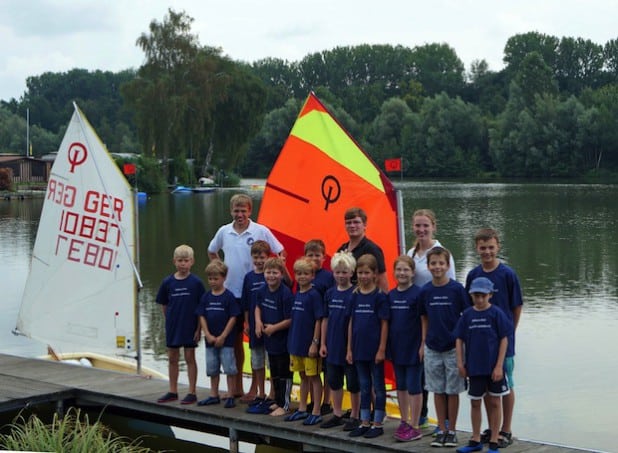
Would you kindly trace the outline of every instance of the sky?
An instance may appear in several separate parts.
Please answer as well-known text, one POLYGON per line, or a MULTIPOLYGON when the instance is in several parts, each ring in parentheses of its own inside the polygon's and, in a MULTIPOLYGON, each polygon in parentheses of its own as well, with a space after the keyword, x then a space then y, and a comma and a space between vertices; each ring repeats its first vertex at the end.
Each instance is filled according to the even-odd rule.
POLYGON ((224 55, 250 63, 269 56, 297 62, 308 54, 343 46, 366 44, 386 44, 412 47, 435 43, 445 43, 453 48, 468 70, 472 61, 486 59, 491 70, 500 71, 505 43, 512 35, 534 31, 554 36, 581 38, 603 45, 609 40, 618 38, 618 0, 382 0, 378 1, 356 0, 230 0, 0 0, 0 100, 18 99, 25 93, 27 77, 49 72, 65 72, 75 68, 116 71, 141 66, 144 54, 136 45, 137 38, 147 31, 151 20, 162 22, 169 7, 178 12, 183 11, 195 19, 192 29, 201 44, 221 48, 224 55))

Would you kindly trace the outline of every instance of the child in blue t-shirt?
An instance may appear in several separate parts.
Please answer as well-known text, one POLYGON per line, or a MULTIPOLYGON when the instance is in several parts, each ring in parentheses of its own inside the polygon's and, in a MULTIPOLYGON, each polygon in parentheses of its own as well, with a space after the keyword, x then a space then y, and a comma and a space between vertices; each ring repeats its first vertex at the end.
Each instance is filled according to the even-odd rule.
POLYGON ((356 261, 350 252, 337 252, 331 259, 331 267, 336 282, 335 286, 327 290, 325 296, 325 316, 322 321, 320 356, 326 359, 327 377, 327 384, 331 389, 333 405, 333 416, 320 425, 321 428, 330 428, 343 425, 343 431, 351 431, 359 425, 360 387, 356 368, 346 361, 349 314, 350 301, 354 287, 350 281, 356 267, 356 261), (350 397, 351 411, 349 419, 344 423, 342 405, 344 376, 350 397))
POLYGON ((224 287, 224 282, 227 275, 227 266, 219 260, 212 260, 205 269, 210 290, 202 296, 201 300, 196 312, 199 317, 206 344, 206 360, 207 374, 210 378, 210 389, 211 395, 207 398, 198 402, 199 406, 220 404, 219 389, 219 378, 221 366, 227 378, 228 396, 225 401, 225 408, 235 407, 233 392, 236 374, 238 373, 234 352, 234 330, 236 319, 241 313, 240 307, 233 293, 224 287))
POLYGON ((314 404, 310 415, 307 411, 307 397, 310 392, 312 401, 321 401, 322 395, 322 384, 320 376, 321 366, 319 355, 319 348, 321 329, 321 320, 323 316, 323 303, 322 298, 318 291, 311 286, 315 273, 314 264, 312 260, 306 257, 302 257, 295 261, 293 267, 297 288, 291 312, 291 322, 288 337, 288 350, 290 354, 290 371, 299 373, 301 380, 299 406, 295 412, 284 419, 288 421, 295 421, 303 419, 305 425, 314 425, 321 422, 320 405, 314 404))
MULTIPOLYGON (((504 365, 506 377, 509 386, 510 392, 502 398, 502 425, 499 433, 498 444, 501 449, 509 446, 512 442, 512 422, 515 400, 513 373, 514 367, 515 345, 515 333, 521 316, 523 304, 522 293, 518 276, 512 268, 501 262, 498 256, 500 249, 500 241, 497 231, 491 228, 481 228, 475 236, 475 244, 481 263, 469 272, 466 279, 466 288, 469 289, 472 279, 479 277, 485 277, 492 281, 495 290, 492 297, 492 305, 501 308, 513 325, 513 329, 508 339, 508 344, 504 365)), ((483 442, 488 442, 492 432, 488 429, 483 432, 482 437, 483 442)))
POLYGON ((478 277, 471 282, 469 291, 474 305, 464 311, 456 326, 456 340, 457 362, 460 375, 469 380, 468 394, 471 401, 472 438, 466 446, 457 449, 457 453, 469 453, 482 450, 481 435, 481 424, 482 420, 481 401, 484 399, 489 421, 490 436, 488 453, 498 453, 498 432, 502 415, 501 398, 510 392, 503 368, 509 336, 512 330, 512 325, 502 310, 490 303, 490 299, 495 291, 493 283, 487 277, 478 277))
POLYGON ((432 280, 423 286, 419 296, 422 322, 425 335, 424 364, 426 390, 434 393, 434 400, 439 430, 431 445, 435 447, 456 447, 458 442, 456 434, 456 426, 459 403, 459 395, 465 388, 465 382, 458 372, 455 347, 454 329, 463 311, 470 306, 469 297, 461 284, 449 278, 447 273, 450 265, 450 252, 442 247, 434 247, 427 252, 427 265, 432 275, 432 280), (448 413, 448 430, 446 424, 448 413))
POLYGON ((264 276, 264 264, 271 252, 269 244, 265 241, 261 240, 256 240, 251 247, 251 256, 253 264, 253 270, 247 273, 244 278, 241 300, 241 305, 244 312, 245 324, 244 333, 248 336, 251 359, 252 380, 250 388, 246 395, 241 398, 241 402, 252 404, 257 404, 265 400, 266 396, 265 389, 265 351, 263 338, 257 338, 255 331, 255 309, 257 302, 257 291, 265 286, 266 282, 264 276))
POLYGON ((349 433, 349 437, 358 437, 373 438, 383 435, 383 421, 385 417, 386 395, 384 369, 388 331, 388 322, 390 314, 387 297, 377 286, 378 276, 378 265, 375 256, 366 254, 358 258, 356 271, 358 286, 353 293, 350 305, 350 319, 348 325, 348 342, 346 358, 347 362, 355 365, 359 378, 361 395, 360 408, 361 424, 349 433), (372 389, 375 394, 374 415, 373 424, 371 424, 371 411, 372 389))
POLYGON ((251 413, 269 413, 273 416, 285 415, 289 412, 290 392, 292 381, 292 374, 290 370, 290 359, 287 347, 287 338, 290 325, 291 310, 294 296, 288 286, 282 283, 284 278, 287 273, 284 262, 281 258, 272 257, 267 259, 264 265, 264 275, 267 285, 256 292, 257 301, 255 311, 255 331, 258 338, 264 338, 264 344, 270 368, 271 380, 274 390, 275 403, 273 404, 267 400, 263 403, 249 408, 251 413))
POLYGON ((422 331, 418 296, 421 288, 413 284, 415 265, 414 259, 406 255, 402 255, 395 260, 394 267, 394 274, 398 285, 388 293, 390 316, 389 333, 387 347, 388 355, 393 364, 396 380, 398 401, 401 417, 401 423, 393 435, 398 441, 410 441, 420 439, 422 435, 419 424, 422 402, 422 377, 423 367, 422 360, 423 354, 422 331))
POLYGON ((194 263, 194 251, 189 245, 180 245, 174 250, 173 261, 176 271, 163 280, 156 296, 156 303, 160 304, 165 321, 166 344, 168 357, 169 391, 156 401, 162 403, 178 400, 179 352, 182 347, 184 351, 184 357, 187 367, 189 386, 189 393, 181 400, 181 404, 192 404, 196 402, 197 365, 195 357, 195 349, 200 337, 200 326, 195 310, 205 290, 202 280, 191 273, 191 268, 194 263))

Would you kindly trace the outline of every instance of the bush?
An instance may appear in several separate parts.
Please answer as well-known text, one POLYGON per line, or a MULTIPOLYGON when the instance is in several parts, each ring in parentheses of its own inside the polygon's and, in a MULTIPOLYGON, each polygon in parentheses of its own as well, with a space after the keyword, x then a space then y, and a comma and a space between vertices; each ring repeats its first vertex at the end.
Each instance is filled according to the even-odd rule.
POLYGON ((153 450, 141 446, 140 438, 131 442, 126 438, 117 435, 98 421, 91 425, 87 414, 82 417, 79 409, 70 408, 64 418, 60 419, 59 415, 55 413, 51 424, 47 425, 35 415, 30 416, 27 422, 20 413, 11 424, 4 427, 3 431, 9 430, 9 433, 0 435, 0 448, 8 450, 23 451, 50 451, 72 453, 72 452, 107 453, 121 452, 126 453, 148 453, 153 450))

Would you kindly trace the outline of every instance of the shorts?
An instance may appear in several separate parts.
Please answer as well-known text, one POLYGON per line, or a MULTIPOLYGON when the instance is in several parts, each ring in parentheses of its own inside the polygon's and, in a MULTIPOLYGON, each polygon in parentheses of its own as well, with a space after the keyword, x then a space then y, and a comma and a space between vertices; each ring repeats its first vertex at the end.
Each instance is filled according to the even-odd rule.
POLYGON ((343 388, 344 377, 345 375, 346 389, 351 393, 356 393, 360 392, 360 383, 358 377, 357 371, 355 366, 350 364, 342 365, 331 364, 326 361, 327 372, 326 376, 329 387, 335 391, 339 390, 343 388))
POLYGON ((411 365, 397 365, 393 364, 393 367, 395 375, 397 390, 400 391, 407 391, 409 395, 414 395, 422 393, 422 382, 423 364, 411 365))
POLYGON ((316 376, 320 373, 321 369, 321 359, 319 358, 303 357, 294 355, 290 355, 290 371, 294 372, 305 373, 306 376, 316 376))
POLYGON ((505 376, 499 381, 493 381, 490 376, 474 376, 468 378, 469 382, 468 395, 470 399, 475 400, 482 399, 487 393, 492 396, 500 397, 508 394, 510 390, 505 376))
POLYGON ((197 343, 189 343, 191 344, 172 345, 166 345, 166 348, 171 349, 178 349, 182 348, 187 349, 196 348, 198 347, 197 343))
POLYGON ((461 393, 465 390, 465 379, 459 375, 455 348, 444 352, 437 352, 425 346, 424 351, 425 389, 430 392, 441 394, 454 395, 461 393))
POLYGON ((233 347, 224 347, 219 348, 213 347, 206 347, 206 360, 207 376, 218 376, 222 366, 225 375, 235 375, 238 373, 236 363, 233 347))
POLYGON ((504 361, 504 365, 503 366, 504 372, 509 389, 513 389, 514 387, 513 370, 514 372, 514 356, 510 356, 512 357, 506 357, 504 361))
POLYGON ((266 354, 264 345, 263 344, 253 348, 250 348, 251 360, 251 366, 252 370, 260 370, 265 368, 265 364, 266 354))

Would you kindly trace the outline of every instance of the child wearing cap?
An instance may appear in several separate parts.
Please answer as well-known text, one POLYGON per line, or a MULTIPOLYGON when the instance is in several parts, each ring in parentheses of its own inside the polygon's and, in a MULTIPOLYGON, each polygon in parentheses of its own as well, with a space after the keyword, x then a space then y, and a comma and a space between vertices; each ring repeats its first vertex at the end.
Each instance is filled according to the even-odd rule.
POLYGON ((465 310, 457 323, 455 331, 456 341, 457 365, 460 375, 469 380, 468 393, 471 403, 472 438, 467 445, 457 449, 457 453, 468 453, 482 450, 481 435, 480 429, 482 420, 481 402, 484 398, 491 434, 488 453, 498 453, 498 434, 502 411, 500 398, 510 392, 503 368, 509 336, 512 331, 512 324, 501 309, 491 304, 490 300, 495 290, 492 281, 485 277, 478 277, 471 282, 469 292, 473 301, 473 306, 465 310))

